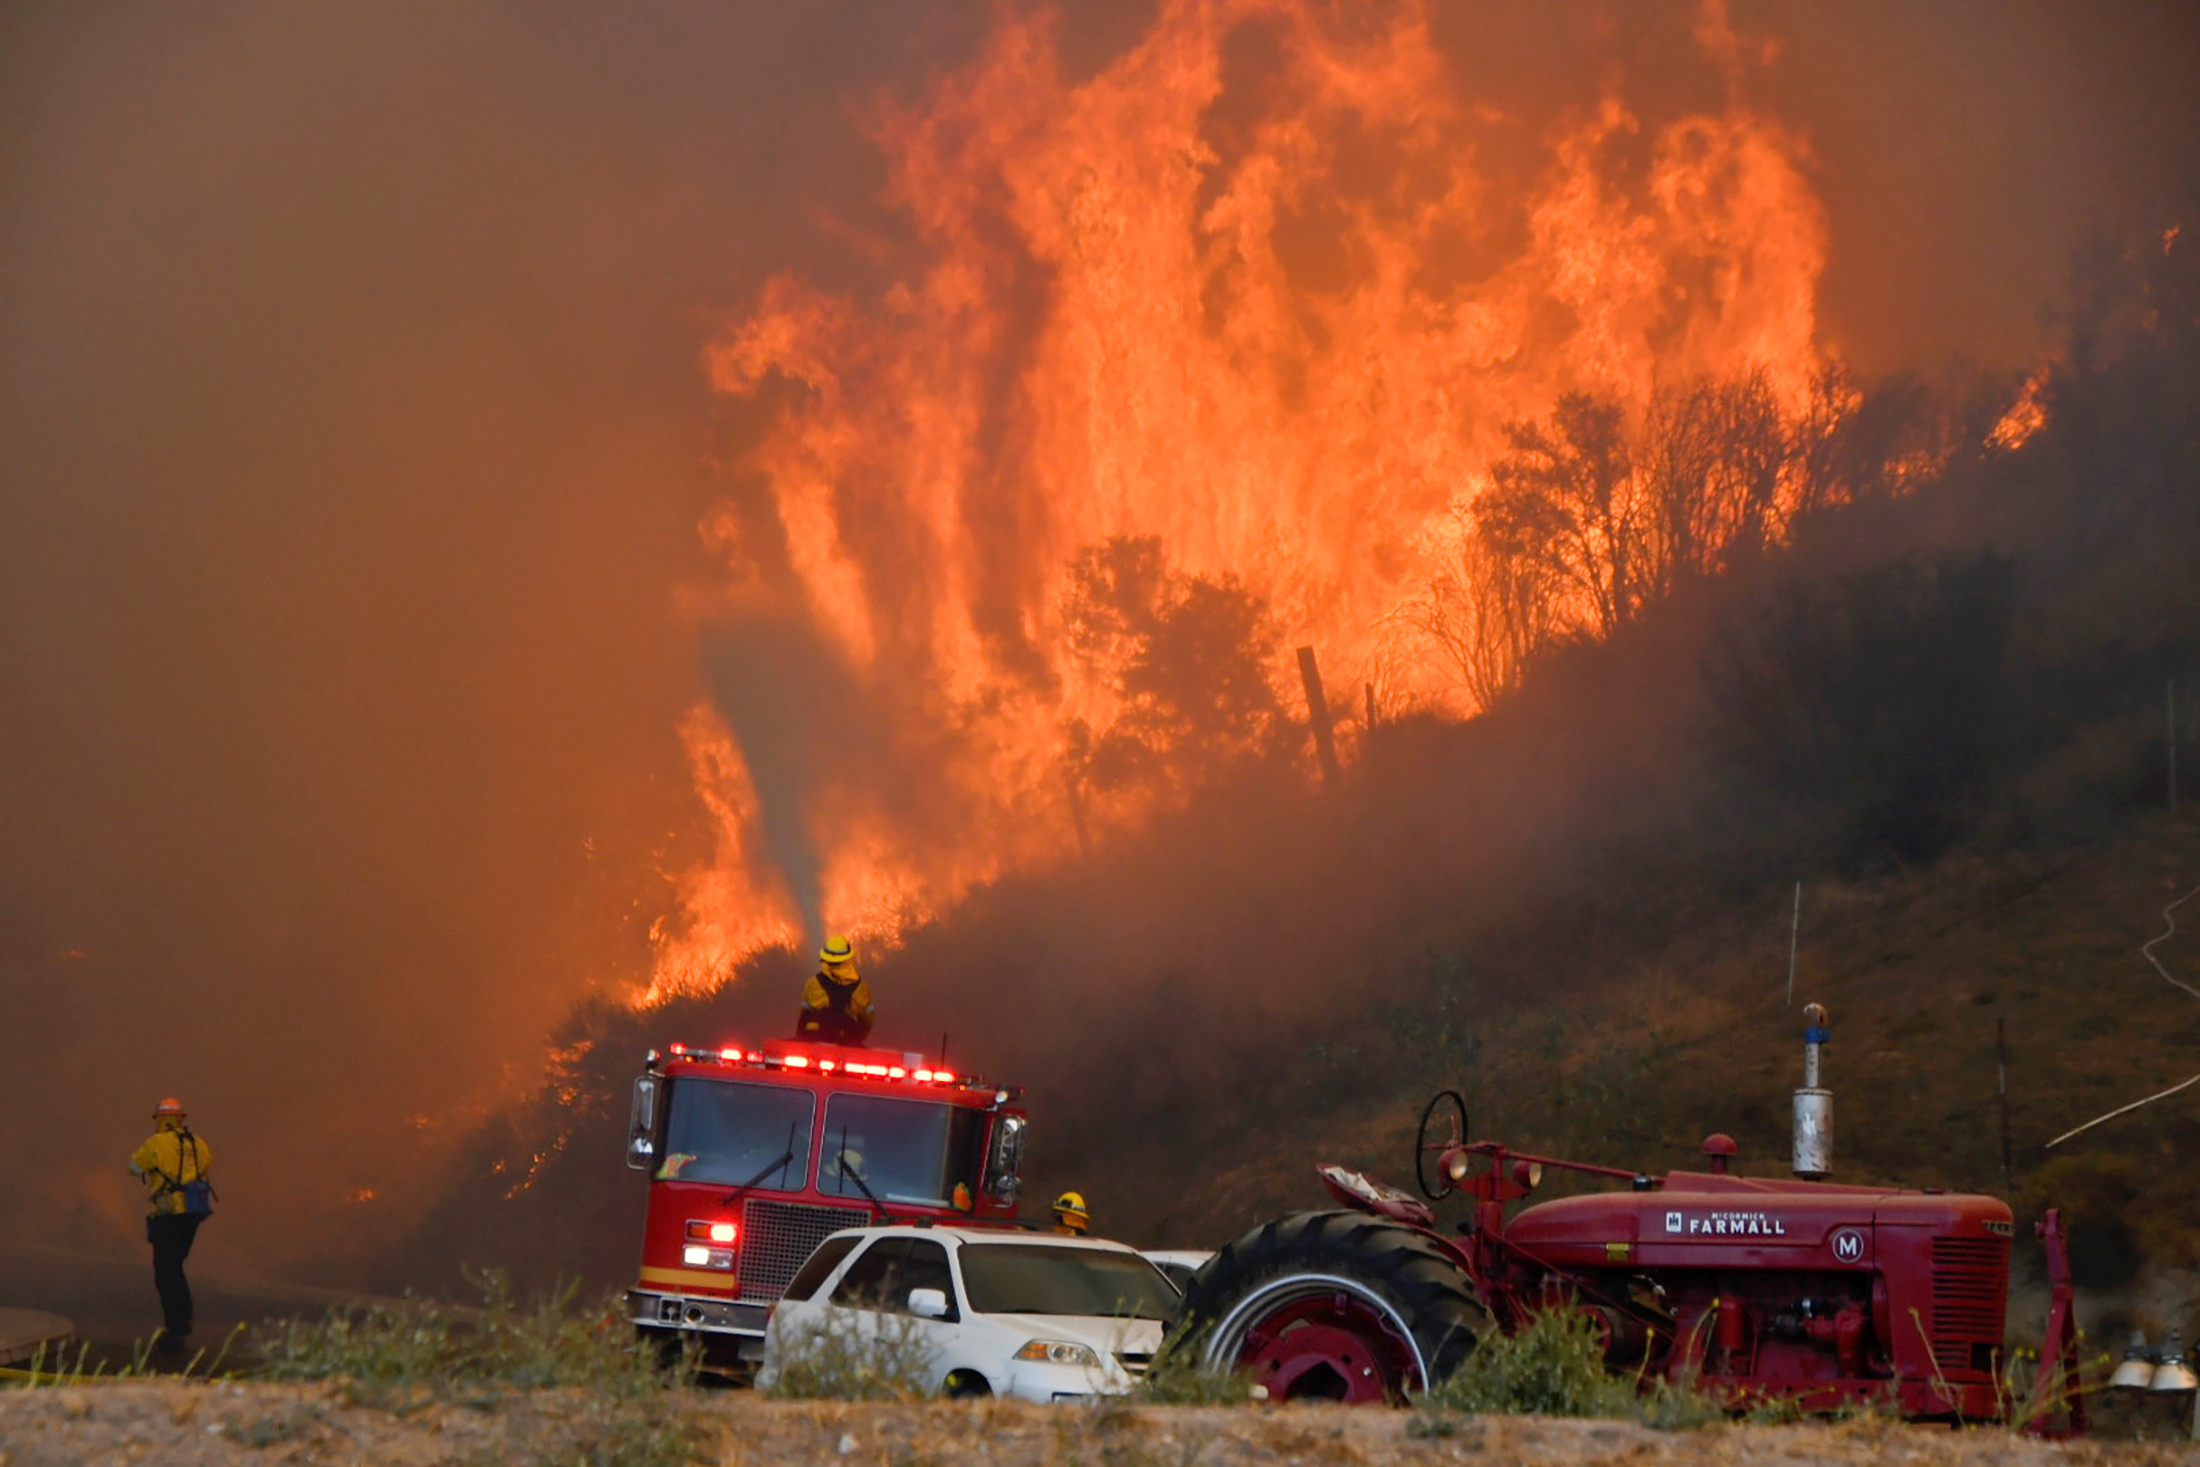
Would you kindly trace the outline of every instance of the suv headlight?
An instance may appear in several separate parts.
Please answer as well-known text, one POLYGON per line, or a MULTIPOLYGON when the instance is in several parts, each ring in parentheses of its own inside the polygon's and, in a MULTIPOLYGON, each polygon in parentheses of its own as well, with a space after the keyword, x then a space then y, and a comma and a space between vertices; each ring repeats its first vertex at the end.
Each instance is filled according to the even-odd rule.
POLYGON ((1088 1346, 1072 1342, 1033 1339, 1019 1349, 1013 1358, 1057 1365, 1098 1368, 1100 1362, 1095 1352, 1088 1346))

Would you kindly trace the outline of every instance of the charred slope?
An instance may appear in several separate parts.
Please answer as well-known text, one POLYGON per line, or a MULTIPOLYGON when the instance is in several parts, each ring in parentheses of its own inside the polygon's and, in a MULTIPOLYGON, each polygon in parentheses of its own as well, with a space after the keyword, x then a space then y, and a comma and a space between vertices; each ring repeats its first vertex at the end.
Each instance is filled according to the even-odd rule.
MULTIPOLYGON (((1552 648, 1492 710, 1466 723, 1406 717, 1369 730, 1338 787, 1313 791, 1289 759, 1255 752, 1220 771, 1180 809, 1071 863, 996 883, 868 966, 887 1041, 952 1053, 1032 1092, 1037 1193, 1071 1183, 1093 1197, 1101 1230, 1173 1242, 1212 1241, 1306 1196, 1302 1168, 1316 1150, 1394 1170, 1411 1097, 1456 1082, 1480 1098, 1479 1124, 1523 1141, 1658 1167, 1684 1160, 1704 1130, 1732 1130, 1758 1158, 1775 1157, 1791 1047, 1783 1001, 1792 886, 1806 886, 1799 990, 1835 1006, 1846 1169, 1906 1181, 2001 1187, 1998 1103, 1984 1076, 2000 1020, 2015 1056, 2012 1183, 2021 1191, 2067 1182, 2128 1231, 2123 1250, 2191 1251, 2176 1215, 2195 1215, 2159 1148, 2189 1148, 2182 1108, 2142 1116, 2049 1164, 2038 1143, 2108 1104, 2188 1073, 2199 1021, 2135 956, 2169 897, 2200 880, 2190 812, 2165 816, 2164 688, 2200 691, 2200 325, 2191 249, 2112 259, 2033 437, 2004 449, 1957 411, 1937 473, 1808 517, 1785 544, 1679 586, 1601 641, 1552 648)), ((780 1032, 806 965, 774 953, 754 960, 718 994, 638 1015, 598 1003, 568 1022, 538 1101, 482 1133, 468 1168, 396 1271, 424 1283, 461 1258, 616 1282, 628 1265, 639 1182, 616 1158, 626 1079, 650 1045, 780 1032)), ((2188 802, 2200 756, 2187 739, 2188 802)))

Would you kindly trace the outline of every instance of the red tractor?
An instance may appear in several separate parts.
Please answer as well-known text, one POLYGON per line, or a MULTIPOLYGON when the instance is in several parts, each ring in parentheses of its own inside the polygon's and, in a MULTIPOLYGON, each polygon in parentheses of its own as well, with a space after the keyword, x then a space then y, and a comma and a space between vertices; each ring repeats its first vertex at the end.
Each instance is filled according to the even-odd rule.
POLYGON ((1430 1387, 1459 1366, 1490 1327, 1510 1334, 1548 1310, 1578 1311, 1590 1321, 1610 1369, 1687 1384, 1739 1407, 1776 1398, 1813 1412, 1887 1401, 1908 1418, 2006 1420, 2015 1412, 2042 1431, 2060 1407, 2068 1434, 2085 1429, 2066 1252, 2054 1212, 2042 1221, 2053 1304, 2035 1392, 2021 1407, 2011 1398, 2003 1367, 2005 1303, 2014 1228, 2010 1207, 1991 1197, 1830 1184, 1831 1096, 1816 1086, 1825 1011, 1810 1006, 1805 1088, 1796 1092, 1796 1180, 1731 1174, 1735 1142, 1721 1134, 1705 1141, 1709 1170, 1656 1175, 1517 1152, 1497 1142, 1471 1139, 1463 1100, 1447 1090, 1422 1111, 1415 1176, 1429 1202, 1460 1191, 1473 1205, 1456 1237, 1442 1232, 1425 1202, 1345 1167, 1322 1165, 1324 1185, 1350 1210, 1297 1213, 1262 1225, 1221 1250, 1194 1280, 1190 1302, 1208 1365, 1245 1371, 1273 1397, 1390 1402, 1430 1387), (1620 1189, 1562 1197, 1505 1214, 1556 1169, 1609 1180, 1620 1189))
POLYGON ((1016 1089, 1003 1089, 913 1053, 795 1040, 771 1040, 757 1048, 672 1046, 666 1055, 652 1051, 634 1088, 627 1156, 629 1165, 651 1174, 640 1267, 627 1299, 630 1320, 647 1334, 701 1342, 706 1364, 736 1371, 759 1355, 767 1314, 819 1241, 839 1229, 872 1223, 1010 1218, 1017 1205, 1026 1119, 1016 1089))

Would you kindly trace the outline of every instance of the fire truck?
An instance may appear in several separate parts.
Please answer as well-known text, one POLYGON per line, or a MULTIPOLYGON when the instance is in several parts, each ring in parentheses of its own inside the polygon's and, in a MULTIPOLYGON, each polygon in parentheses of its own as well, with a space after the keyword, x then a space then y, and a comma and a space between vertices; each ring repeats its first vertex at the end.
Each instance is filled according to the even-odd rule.
POLYGON ((633 1089, 627 1161, 651 1177, 637 1283, 626 1295, 629 1319, 643 1332, 668 1343, 694 1339, 711 1367, 739 1370, 759 1358, 767 1313, 822 1238, 848 1226, 921 1220, 1007 1222, 1016 1212, 1026 1121, 1019 1088, 999 1087, 916 1053, 798 1040, 769 1040, 754 1048, 736 1044, 651 1051, 633 1089))

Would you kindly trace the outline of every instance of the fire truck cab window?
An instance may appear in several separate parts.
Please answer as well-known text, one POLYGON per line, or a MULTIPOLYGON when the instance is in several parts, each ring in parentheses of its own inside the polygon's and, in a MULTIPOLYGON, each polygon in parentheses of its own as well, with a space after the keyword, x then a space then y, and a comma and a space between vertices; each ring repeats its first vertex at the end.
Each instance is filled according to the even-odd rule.
POLYGON ((947 1205, 957 1183, 976 1185, 986 1126, 985 1113, 960 1106, 845 1093, 827 1099, 817 1190, 827 1194, 883 1203, 947 1205))
POLYGON ((798 1191, 807 1178, 814 1106, 813 1096, 806 1090, 733 1082, 683 1078, 672 1082, 662 1178, 737 1186, 748 1185, 759 1191, 798 1191))

